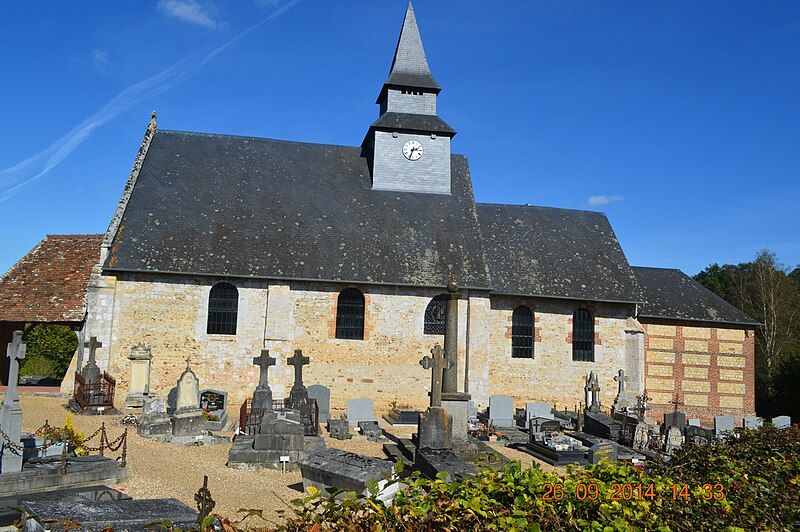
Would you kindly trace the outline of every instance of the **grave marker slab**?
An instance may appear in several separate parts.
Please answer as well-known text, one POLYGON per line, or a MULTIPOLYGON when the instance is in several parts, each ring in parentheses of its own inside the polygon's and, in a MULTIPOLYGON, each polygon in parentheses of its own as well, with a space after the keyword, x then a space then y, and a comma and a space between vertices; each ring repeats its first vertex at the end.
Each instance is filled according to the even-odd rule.
POLYGON ((726 434, 734 431, 735 425, 733 417, 728 415, 719 415, 714 418, 714 431, 716 436, 720 437, 726 434))
POLYGON ((676 426, 670 426, 667 430, 665 441, 665 453, 670 454, 677 449, 679 449, 683 443, 683 436, 681 432, 681 429, 676 426))
POLYGON ((685 438, 687 442, 690 442, 696 445, 706 445, 711 443, 715 439, 713 430, 699 426, 691 425, 685 428, 685 438))
POLYGON ((690 419, 688 419, 688 426, 701 426, 701 422, 700 419, 692 418, 690 419))
POLYGON ((147 499, 143 500, 125 499, 96 501, 68 500, 53 500, 29 502, 23 502, 22 506, 29 515, 36 516, 31 524, 25 523, 25 530, 55 530, 51 524, 72 521, 80 523, 80 530, 145 530, 150 524, 169 520, 173 526, 188 529, 196 525, 197 513, 182 502, 172 498, 166 499, 147 499))
POLYGON ((269 350, 261 350, 260 356, 253 359, 253 364, 259 365, 259 382, 253 394, 251 405, 251 410, 265 410, 272 411, 273 407, 273 399, 272 392, 268 383, 268 368, 276 364, 276 358, 269 356, 269 350))
POLYGON ((308 397, 316 400, 319 411, 319 423, 327 423, 330 415, 330 390, 328 387, 320 385, 312 385, 307 388, 308 392, 308 397))
POLYGON ((513 397, 504 395, 497 395, 489 397, 489 420, 495 427, 502 428, 509 428, 515 426, 514 415, 514 402, 513 397))
POLYGON ((206 429, 218 431, 224 429, 227 423, 228 418, 227 411, 227 392, 219 390, 209 389, 205 389, 200 392, 200 406, 203 411, 207 413, 208 418, 205 423, 206 429))
POLYGON ((537 401, 535 402, 528 402, 525 409, 526 415, 526 419, 529 420, 535 418, 555 419, 555 418, 552 412, 552 406, 549 402, 541 401, 537 401))
POLYGON ((353 453, 337 449, 323 449, 310 453, 301 459, 299 465, 302 475, 304 491, 313 486, 326 494, 328 488, 337 488, 358 493, 364 494, 371 478, 379 481, 391 478, 393 474, 393 464, 386 460, 358 455, 353 453))
POLYGON ((346 410, 347 420, 351 427, 356 427, 360 421, 371 421, 376 420, 373 411, 373 400, 370 398, 360 398, 348 400, 346 410))
POLYGON ((772 417, 772 423, 773 427, 777 429, 782 429, 791 427, 791 420, 790 416, 782 415, 783 416, 772 417))
POLYGON ((359 429, 362 434, 367 437, 369 441, 377 442, 384 440, 383 432, 379 425, 377 421, 362 421, 358 423, 359 429))
POLYGON ((685 413, 681 412, 668 412, 664 414, 664 426, 667 428, 674 426, 680 429, 686 428, 687 424, 686 417, 685 413))
POLYGON ((745 416, 743 419, 744 428, 754 430, 759 428, 763 426, 763 421, 760 417, 754 416, 745 416))
POLYGON ((590 447, 588 453, 588 462, 597 465, 601 459, 607 458, 613 461, 617 461, 617 449, 613 442, 609 441, 602 441, 604 442, 599 442, 590 447))
POLYGON ((350 432, 350 427, 347 419, 329 419, 327 426, 330 436, 335 439, 343 440, 352 438, 352 434, 350 432))

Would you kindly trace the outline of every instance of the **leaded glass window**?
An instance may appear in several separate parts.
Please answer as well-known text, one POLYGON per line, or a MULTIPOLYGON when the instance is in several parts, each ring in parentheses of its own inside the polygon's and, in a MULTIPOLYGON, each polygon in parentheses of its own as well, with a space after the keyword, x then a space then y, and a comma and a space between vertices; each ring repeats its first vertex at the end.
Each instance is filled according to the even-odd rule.
POLYGON ((424 334, 437 335, 443 335, 445 332, 446 321, 447 303, 448 295, 442 294, 432 298, 426 308, 424 318, 424 334))
POLYGON ((591 312, 586 309, 582 308, 575 310, 573 317, 573 333, 572 337, 573 357, 573 361, 583 361, 594 362, 594 318, 591 312))
POLYGON ((365 300, 363 294, 358 290, 354 288, 347 288, 340 293, 337 302, 336 329, 336 338, 343 339, 363 340, 364 334, 364 322, 365 300))
POLYGON ((229 283, 225 282, 221 282, 214 285, 211 289, 209 296, 207 330, 207 334, 235 335, 237 328, 238 300, 238 291, 236 287, 229 283))
POLYGON ((534 321, 533 314, 530 308, 525 305, 520 305, 514 309, 512 316, 512 358, 533 358, 534 346, 533 342, 534 338, 534 321))

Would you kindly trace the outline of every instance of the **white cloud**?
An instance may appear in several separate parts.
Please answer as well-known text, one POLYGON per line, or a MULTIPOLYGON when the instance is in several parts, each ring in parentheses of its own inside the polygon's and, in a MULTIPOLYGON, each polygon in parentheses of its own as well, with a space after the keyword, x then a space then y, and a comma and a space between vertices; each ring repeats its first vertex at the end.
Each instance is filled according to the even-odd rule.
POLYGON ((598 195, 589 197, 587 201, 589 205, 594 206, 600 206, 615 202, 621 201, 625 199, 623 196, 615 195, 598 195))
POLYGON ((196 0, 159 0, 157 5, 159 9, 168 16, 175 18, 187 23, 203 27, 209 29, 218 29, 218 24, 204 9, 196 0))
POLYGON ((109 55, 107 51, 97 49, 92 52, 91 58, 95 65, 99 67, 107 65, 109 62, 109 55))

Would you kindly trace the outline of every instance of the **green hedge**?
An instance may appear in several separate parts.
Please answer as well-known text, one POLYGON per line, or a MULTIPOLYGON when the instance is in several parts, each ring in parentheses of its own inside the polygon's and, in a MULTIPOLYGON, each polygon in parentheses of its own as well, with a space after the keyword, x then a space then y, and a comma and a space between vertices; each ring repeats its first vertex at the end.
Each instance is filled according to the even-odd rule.
POLYGON ((313 491, 295 502, 295 511, 278 530, 421 531, 446 530, 501 530, 505 531, 568 530, 792 530, 800 525, 800 432, 797 428, 778 430, 766 427, 757 431, 740 431, 732 441, 699 447, 689 445, 675 455, 671 461, 643 468, 611 463, 585 467, 570 467, 561 475, 534 467, 522 469, 516 461, 500 471, 483 470, 478 476, 454 483, 447 483, 440 479, 432 481, 413 476, 406 480, 410 486, 396 497, 392 506, 386 507, 374 497, 358 498, 351 494, 339 500, 321 497, 313 491))
POLYGON ((22 362, 20 369, 20 376, 37 376, 51 378, 59 380, 65 375, 78 344, 76 335, 68 326, 37 324, 39 325, 27 325, 25 342, 27 349, 26 357, 22 362))

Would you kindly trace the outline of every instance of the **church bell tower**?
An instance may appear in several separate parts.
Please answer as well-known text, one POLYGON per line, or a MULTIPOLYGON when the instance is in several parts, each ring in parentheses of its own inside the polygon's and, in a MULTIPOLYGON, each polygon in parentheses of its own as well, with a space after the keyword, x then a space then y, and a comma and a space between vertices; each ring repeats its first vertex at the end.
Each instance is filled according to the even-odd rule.
POLYGON ((370 127, 362 145, 370 160, 373 189, 424 193, 451 194, 451 176, 450 147, 455 131, 437 115, 436 107, 438 95, 441 89, 431 73, 422 43, 413 8, 409 2, 388 78, 384 84, 376 102, 380 108, 380 116, 370 127))

